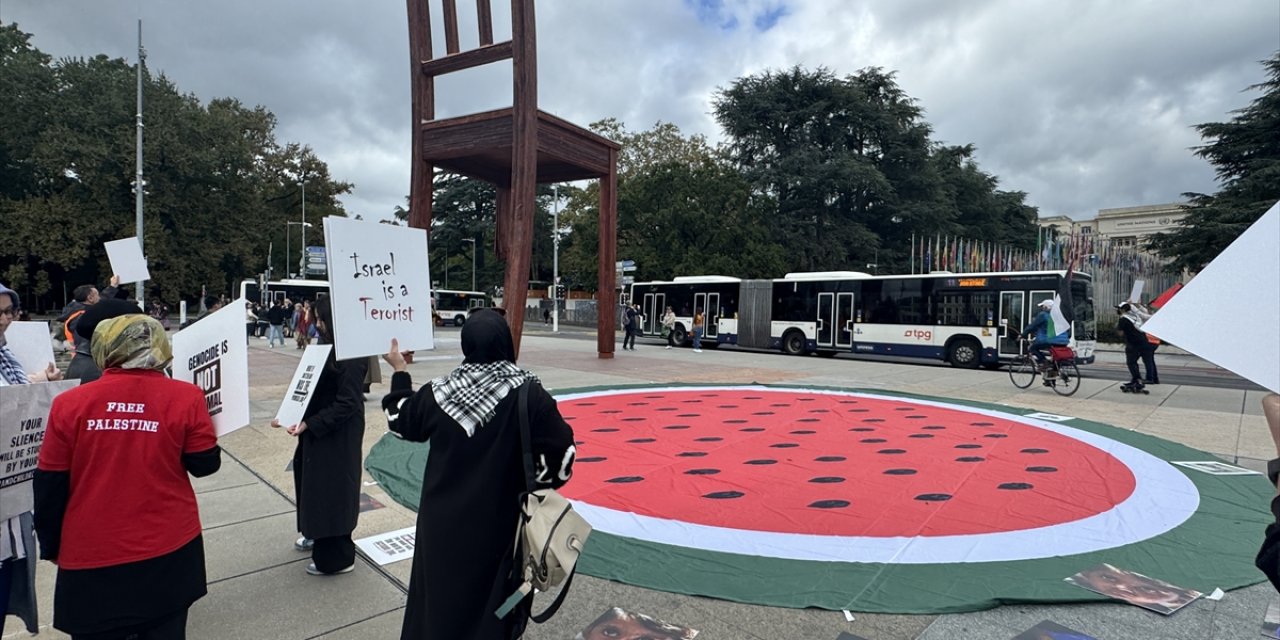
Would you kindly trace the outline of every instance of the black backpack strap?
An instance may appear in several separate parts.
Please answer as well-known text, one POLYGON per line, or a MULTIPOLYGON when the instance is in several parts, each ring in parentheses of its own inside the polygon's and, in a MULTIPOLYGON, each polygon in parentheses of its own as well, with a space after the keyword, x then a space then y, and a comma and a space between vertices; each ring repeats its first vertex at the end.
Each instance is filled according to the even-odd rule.
POLYGON ((570 589, 573 578, 576 573, 576 566, 575 570, 569 573, 560 589, 554 601, 541 613, 535 614, 530 609, 530 619, 536 623, 541 624, 553 617, 562 604, 570 589))
POLYGON ((532 455, 532 446, 529 422, 528 395, 531 382, 526 380, 518 389, 518 411, 523 463, 526 483, 526 491, 531 492, 535 489, 535 472, 532 455))

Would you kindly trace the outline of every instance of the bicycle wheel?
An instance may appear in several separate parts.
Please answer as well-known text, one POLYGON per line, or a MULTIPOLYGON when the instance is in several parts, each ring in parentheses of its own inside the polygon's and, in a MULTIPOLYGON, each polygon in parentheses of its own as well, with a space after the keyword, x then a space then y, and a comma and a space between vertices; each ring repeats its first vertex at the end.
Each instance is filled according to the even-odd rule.
POLYGON ((1057 362, 1058 372, 1058 376, 1053 387, 1054 391, 1060 395, 1067 396, 1073 395, 1080 388, 1080 378, 1079 371, 1075 363, 1071 362, 1057 362))
POLYGON ((1034 382, 1038 373, 1036 365, 1033 359, 1028 356, 1022 356, 1013 360, 1009 365, 1008 373, 1011 381, 1014 386, 1020 389, 1025 389, 1031 386, 1034 382))

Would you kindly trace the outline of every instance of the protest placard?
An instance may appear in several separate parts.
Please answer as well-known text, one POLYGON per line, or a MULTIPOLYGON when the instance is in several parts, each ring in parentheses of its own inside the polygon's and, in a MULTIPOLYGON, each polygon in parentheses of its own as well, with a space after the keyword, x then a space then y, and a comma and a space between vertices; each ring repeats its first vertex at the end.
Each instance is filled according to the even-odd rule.
POLYGON ((403 350, 434 349, 426 232, 422 230, 329 216, 324 219, 334 327, 336 359, 343 360, 385 353, 394 337, 403 350))
POLYGON ((76 380, 58 382, 0 386, 0 522, 34 508, 30 483, 34 476, 40 447, 44 437, 50 407, 55 395, 79 385, 76 380))
POLYGON ((208 410, 213 422, 216 434, 220 437, 248 424, 250 420, 248 381, 248 349, 245 331, 245 300, 240 299, 207 316, 177 333, 173 339, 173 378, 195 384, 204 392, 208 410))
POLYGON ((1130 294, 1127 300, 1130 302, 1141 303, 1141 298, 1145 284, 1145 280, 1139 279, 1134 281, 1130 294))
POLYGON ((45 370, 47 366, 55 362, 49 325, 45 322, 24 321, 11 323, 5 333, 7 345, 27 373, 35 373, 45 370))
POLYGON ((139 239, 135 236, 103 243, 105 247, 113 273, 118 276, 120 284, 128 284, 146 281, 150 279, 147 262, 143 254, 139 239))
POLYGON ((275 417, 281 426, 289 427, 298 424, 301 420, 313 394, 314 389, 326 360, 332 350, 332 345, 311 345, 306 348, 287 390, 275 417))

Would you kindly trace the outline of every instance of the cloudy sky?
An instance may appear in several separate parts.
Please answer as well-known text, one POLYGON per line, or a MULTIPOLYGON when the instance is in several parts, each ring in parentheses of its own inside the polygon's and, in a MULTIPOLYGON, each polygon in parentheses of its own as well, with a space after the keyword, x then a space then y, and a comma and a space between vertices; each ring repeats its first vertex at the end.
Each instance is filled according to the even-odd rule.
MULTIPOLYGON (((873 65, 896 71, 899 84, 922 105, 939 141, 976 144, 980 166, 999 177, 1003 189, 1024 190, 1043 215, 1093 216, 1098 209, 1179 201, 1180 192, 1216 190, 1211 168, 1188 149, 1201 142, 1192 125, 1223 120, 1258 94, 1243 89, 1264 79, 1259 62, 1280 49, 1280 3, 1275 0, 1118 0, 1112 1, 964 0, 542 0, 537 8, 541 108, 581 124, 615 116, 637 131, 664 120, 717 141, 720 137, 709 106, 717 89, 744 75, 795 65, 828 67, 840 75, 873 65)), ((407 195, 409 178, 409 73, 405 3, 394 0, 220 0, 212 3, 153 0, 0 0, 0 19, 33 34, 36 46, 56 57, 103 54, 135 58, 137 18, 142 18, 149 64, 203 99, 230 96, 269 108, 279 118, 278 139, 311 144, 336 177, 356 185, 344 202, 349 213, 384 218, 407 195)), ((438 82, 438 114, 445 116, 510 105, 510 66, 493 65, 438 82)), ((474 3, 460 0, 464 47, 474 43, 474 3)), ((509 36, 509 4, 493 1, 498 39, 509 36)), ((433 24, 440 29, 439 6, 433 6, 433 24)), ((443 36, 436 33, 437 55, 442 54, 443 36)))

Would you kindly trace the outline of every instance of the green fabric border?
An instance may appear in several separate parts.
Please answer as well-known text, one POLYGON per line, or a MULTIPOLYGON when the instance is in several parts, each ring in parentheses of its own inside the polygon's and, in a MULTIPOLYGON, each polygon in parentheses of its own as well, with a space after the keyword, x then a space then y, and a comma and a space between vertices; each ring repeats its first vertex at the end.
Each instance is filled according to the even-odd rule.
MULTIPOLYGON (((893 613, 947 613, 987 609, 1001 604, 1098 601, 1108 599, 1061 580, 1087 567, 1104 562, 1208 593, 1214 588, 1233 589, 1258 583, 1266 579, 1252 564, 1265 527, 1274 520, 1266 508, 1275 490, 1263 476, 1216 476, 1179 468, 1202 493, 1198 511, 1180 527, 1146 541, 1090 553, 1031 560, 980 563, 908 565, 784 560, 684 548, 594 532, 578 567, 585 574, 655 590, 773 606, 893 613)), ((416 511, 428 447, 386 436, 373 446, 365 466, 396 502, 416 511)), ((1059 423, 1087 431, 1139 448, 1163 460, 1216 460, 1215 456, 1177 443, 1092 421, 1075 418, 1059 423)), ((849 392, 942 402, 1022 416, 1040 410, 886 390, 804 385, 751 383, 762 388, 849 392)), ((688 388, 746 386, 741 384, 680 384, 597 386, 554 390, 554 395, 612 390, 640 390, 661 387, 688 388)))

